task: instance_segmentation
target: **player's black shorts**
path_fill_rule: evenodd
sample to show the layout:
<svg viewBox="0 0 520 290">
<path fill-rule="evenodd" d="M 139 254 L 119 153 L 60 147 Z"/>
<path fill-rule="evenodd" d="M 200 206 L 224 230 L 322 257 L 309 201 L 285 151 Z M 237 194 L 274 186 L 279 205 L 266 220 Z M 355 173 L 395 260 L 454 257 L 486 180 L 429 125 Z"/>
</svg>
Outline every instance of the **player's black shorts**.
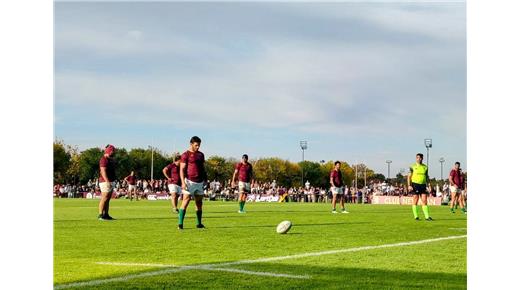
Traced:
<svg viewBox="0 0 520 290">
<path fill-rule="evenodd" d="M 420 184 L 412 183 L 412 185 L 413 189 L 411 193 L 414 194 L 428 194 L 426 184 Z"/>
</svg>

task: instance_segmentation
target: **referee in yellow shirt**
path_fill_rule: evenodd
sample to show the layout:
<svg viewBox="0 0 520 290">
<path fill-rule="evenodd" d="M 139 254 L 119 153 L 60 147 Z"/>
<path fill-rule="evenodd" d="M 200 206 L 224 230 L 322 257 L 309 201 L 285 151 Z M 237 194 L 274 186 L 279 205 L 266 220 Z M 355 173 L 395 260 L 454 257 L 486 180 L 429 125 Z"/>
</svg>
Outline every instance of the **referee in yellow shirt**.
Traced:
<svg viewBox="0 0 520 290">
<path fill-rule="evenodd" d="M 427 203 L 427 199 L 428 195 L 427 190 L 427 185 L 429 181 L 428 172 L 428 166 L 422 163 L 423 159 L 423 154 L 419 152 L 416 156 L 416 163 L 410 166 L 410 173 L 407 179 L 408 189 L 413 195 L 413 201 L 412 208 L 415 220 L 419 220 L 418 209 L 417 205 L 419 200 L 419 195 L 421 196 L 422 204 L 422 209 L 426 220 L 430 221 L 434 220 L 429 216 L 429 209 Z"/>
</svg>

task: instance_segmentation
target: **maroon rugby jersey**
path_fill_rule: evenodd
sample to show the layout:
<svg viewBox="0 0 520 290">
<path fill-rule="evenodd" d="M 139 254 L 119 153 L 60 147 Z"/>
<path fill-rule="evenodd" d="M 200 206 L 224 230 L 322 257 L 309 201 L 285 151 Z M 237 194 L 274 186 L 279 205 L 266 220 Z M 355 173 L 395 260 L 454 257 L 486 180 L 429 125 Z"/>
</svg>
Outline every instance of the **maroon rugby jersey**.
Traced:
<svg viewBox="0 0 520 290">
<path fill-rule="evenodd" d="M 204 167 L 204 163 L 205 161 L 203 153 L 199 151 L 195 152 L 191 152 L 188 150 L 181 155 L 181 163 L 186 163 L 185 172 L 185 177 L 191 181 L 199 183 L 206 180 L 206 173 Z"/>
<path fill-rule="evenodd" d="M 180 176 L 180 166 L 178 166 L 174 163 L 170 163 L 166 168 L 167 168 L 167 174 L 169 177 L 168 184 L 172 184 L 181 185 Z"/>
<path fill-rule="evenodd" d="M 452 169 L 450 173 L 451 178 L 452 176 L 453 183 L 455 183 L 456 184 L 458 188 L 462 188 L 464 183 L 464 178 L 461 171 L 459 169 L 458 171 L 453 169 Z"/>
<path fill-rule="evenodd" d="M 238 179 L 243 182 L 250 183 L 252 178 L 253 171 L 252 169 L 252 165 L 248 162 L 245 163 L 247 164 L 243 164 L 242 162 L 238 162 L 240 163 L 237 163 L 235 169 L 238 170 Z"/>
<path fill-rule="evenodd" d="M 101 167 L 106 167 L 106 175 L 110 182 L 115 181 L 116 177 L 115 168 L 115 164 L 114 159 L 103 156 L 100 160 L 99 164 L 100 168 L 100 173 L 99 182 L 105 182 L 104 178 L 101 175 Z"/>
<path fill-rule="evenodd" d="M 125 178 L 127 181 L 129 185 L 135 185 L 136 183 L 136 177 L 131 175 L 130 175 Z"/>
<path fill-rule="evenodd" d="M 331 178 L 332 176 L 334 186 L 337 187 L 342 187 L 343 185 L 342 175 L 340 170 L 336 171 L 337 170 L 332 170 L 330 176 Z"/>
</svg>

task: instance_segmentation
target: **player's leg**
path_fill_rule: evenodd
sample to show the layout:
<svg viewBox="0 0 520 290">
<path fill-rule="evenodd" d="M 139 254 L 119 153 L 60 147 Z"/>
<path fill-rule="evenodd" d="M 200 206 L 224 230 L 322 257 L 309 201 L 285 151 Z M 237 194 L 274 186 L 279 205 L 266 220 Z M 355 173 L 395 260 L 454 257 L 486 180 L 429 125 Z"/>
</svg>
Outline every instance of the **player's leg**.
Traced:
<svg viewBox="0 0 520 290">
<path fill-rule="evenodd" d="M 110 184 L 110 189 L 107 194 L 107 199 L 105 203 L 105 213 L 104 218 L 109 220 L 113 220 L 115 218 L 113 218 L 109 215 L 109 211 L 110 201 L 112 197 L 113 190 L 113 186 L 111 185 Z"/>
<path fill-rule="evenodd" d="M 450 204 L 450 211 L 453 213 L 455 213 L 454 208 L 455 204 L 458 202 L 458 198 L 456 190 L 453 189 L 455 188 L 450 188 L 451 197 Z"/>
<path fill-rule="evenodd" d="M 104 219 L 105 211 L 104 213 L 105 208 L 105 204 L 107 200 L 107 197 L 108 193 L 106 192 L 101 192 L 101 198 L 98 207 L 98 219 L 100 220 L 104 220 Z"/>
<path fill-rule="evenodd" d="M 332 200 L 332 213 L 337 213 L 336 210 L 336 204 L 337 194 L 337 190 L 335 189 L 332 190 L 333 195 Z"/>
<path fill-rule="evenodd" d="M 183 198 L 181 206 L 178 217 L 179 218 L 178 227 L 179 229 L 183 229 L 183 224 L 187 208 L 191 199 L 191 194 L 188 192 L 183 192 Z"/>
<path fill-rule="evenodd" d="M 415 220 L 419 220 L 418 209 L 417 205 L 418 203 L 419 198 L 419 194 L 413 192 L 412 203 L 412 209 L 414 217 Z"/>
<path fill-rule="evenodd" d="M 340 203 L 342 211 L 342 213 L 348 213 L 345 208 L 345 198 L 346 198 L 345 194 L 343 190 L 343 188 L 340 189 L 341 193 L 340 191 L 341 194 L 339 198 L 340 198 Z"/>
<path fill-rule="evenodd" d="M 176 194 L 177 191 L 176 186 L 175 184 L 168 184 L 168 189 L 170 196 L 172 208 L 172 211 L 178 212 L 176 205 L 176 201 L 175 203 L 177 197 Z"/>
<path fill-rule="evenodd" d="M 245 202 L 243 198 L 245 187 L 244 183 L 241 181 L 240 180 L 238 184 L 239 196 L 238 200 L 239 202 L 239 209 L 238 213 L 244 213 L 244 210 L 243 210 Z"/>
<path fill-rule="evenodd" d="M 429 212 L 429 208 L 427 202 L 428 194 L 426 193 L 421 193 L 422 207 L 423 212 L 425 216 L 425 219 L 429 221 L 433 220 L 430 216 Z"/>
<path fill-rule="evenodd" d="M 174 192 L 172 196 L 173 205 L 175 210 L 178 213 L 179 212 L 178 207 L 178 202 L 180 194 L 178 192 Z"/>
<path fill-rule="evenodd" d="M 197 189 L 195 192 L 195 206 L 197 209 L 196 213 L 197 215 L 197 228 L 201 229 L 205 227 L 202 223 L 202 199 L 204 196 L 204 187 L 202 183 L 198 183 L 200 184 L 197 184 Z"/>
<path fill-rule="evenodd" d="M 458 202 L 461 208 L 461 211 L 464 213 L 468 212 L 467 211 L 466 209 L 465 196 L 463 192 L 462 191 L 459 195 L 458 200 Z"/>
<path fill-rule="evenodd" d="M 243 198 L 244 194 L 243 192 L 239 192 L 239 208 L 238 213 L 244 213 L 244 206 L 245 202 Z"/>
</svg>

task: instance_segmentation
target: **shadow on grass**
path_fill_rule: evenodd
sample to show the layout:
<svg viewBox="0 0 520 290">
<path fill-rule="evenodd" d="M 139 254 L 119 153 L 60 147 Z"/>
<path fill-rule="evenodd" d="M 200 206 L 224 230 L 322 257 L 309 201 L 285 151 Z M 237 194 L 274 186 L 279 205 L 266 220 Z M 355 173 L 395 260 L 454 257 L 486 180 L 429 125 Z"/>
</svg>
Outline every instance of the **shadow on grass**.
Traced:
<svg viewBox="0 0 520 290">
<path fill-rule="evenodd" d="M 160 268 L 136 273 L 145 276 L 126 280 L 114 281 L 97 285 L 90 285 L 73 289 L 413 289 L 467 289 L 467 275 L 463 273 L 450 273 L 426 272 L 422 269 L 395 270 L 333 266 L 320 266 L 267 263 L 261 263 L 228 267 L 230 268 L 258 272 L 264 272 L 302 276 L 309 276 L 309 279 L 253 275 L 249 273 L 235 273 L 219 271 L 199 270 L 186 270 L 178 272 L 164 272 L 159 275 L 153 275 Z M 117 276 L 104 278 L 117 278 Z"/>
</svg>

